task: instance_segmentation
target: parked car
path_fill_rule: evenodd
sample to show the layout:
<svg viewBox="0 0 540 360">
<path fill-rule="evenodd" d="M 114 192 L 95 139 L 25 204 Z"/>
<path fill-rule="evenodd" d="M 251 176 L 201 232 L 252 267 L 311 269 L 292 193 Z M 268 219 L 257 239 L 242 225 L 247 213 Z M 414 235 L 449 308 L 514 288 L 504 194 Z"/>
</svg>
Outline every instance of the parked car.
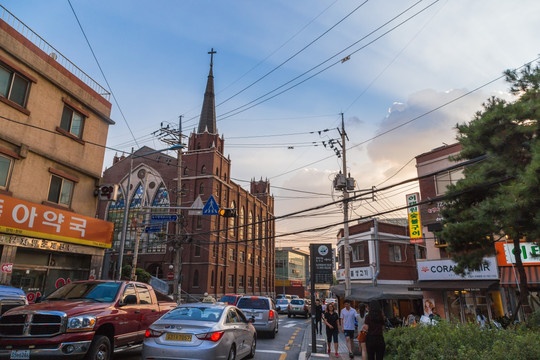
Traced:
<svg viewBox="0 0 540 360">
<path fill-rule="evenodd" d="M 0 285 L 0 316 L 9 310 L 24 305 L 28 305 L 27 297 L 24 291 L 20 289 L 8 286 Z"/>
<path fill-rule="evenodd" d="M 291 297 L 291 299 L 298 299 L 301 298 L 297 295 L 290 295 Z"/>
<path fill-rule="evenodd" d="M 274 301 L 270 297 L 254 296 L 244 296 L 238 301 L 237 306 L 243 312 L 246 317 L 255 319 L 253 325 L 258 332 L 268 333 L 273 339 L 278 331 L 279 324 L 278 323 L 278 314 L 275 307 Z"/>
<path fill-rule="evenodd" d="M 251 358 L 255 357 L 257 339 L 256 331 L 252 324 L 236 306 L 221 304 L 199 303 L 193 303 L 178 306 L 153 323 L 146 331 L 142 354 L 143 360 L 158 359 L 241 359 L 245 357 Z"/>
<path fill-rule="evenodd" d="M 285 298 L 281 298 L 283 299 L 278 299 L 276 302 L 276 309 L 279 314 L 288 312 L 288 307 L 290 303 L 290 300 Z"/>
<path fill-rule="evenodd" d="M 87 360 L 110 360 L 114 350 L 126 349 L 143 343 L 146 329 L 163 314 L 176 307 L 176 303 L 166 296 L 154 291 L 150 285 L 138 282 L 124 281 L 108 281 L 91 280 L 74 282 L 65 285 L 53 292 L 38 303 L 12 309 L 0 316 L 0 359 L 32 359 L 83 358 Z"/>
<path fill-rule="evenodd" d="M 293 299 L 290 303 L 288 309 L 288 315 L 289 319 L 292 316 L 301 315 L 305 317 L 306 318 L 308 318 L 310 311 L 310 307 L 305 299 Z"/>
<path fill-rule="evenodd" d="M 276 300 L 282 299 L 286 299 L 291 300 L 292 298 L 292 296 L 287 294 L 279 294 L 276 296 Z"/>
<path fill-rule="evenodd" d="M 221 302 L 225 303 L 229 305 L 236 305 L 238 301 L 243 295 L 233 294 L 226 294 L 220 298 L 219 302 Z"/>
</svg>

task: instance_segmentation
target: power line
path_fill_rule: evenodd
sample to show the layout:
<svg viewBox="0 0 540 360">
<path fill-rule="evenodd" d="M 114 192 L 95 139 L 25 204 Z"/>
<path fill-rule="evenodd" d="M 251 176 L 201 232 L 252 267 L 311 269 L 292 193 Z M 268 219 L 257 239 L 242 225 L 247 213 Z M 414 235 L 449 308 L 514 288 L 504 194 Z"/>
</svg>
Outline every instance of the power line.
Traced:
<svg viewBox="0 0 540 360">
<path fill-rule="evenodd" d="M 107 85 L 111 94 L 120 113 L 126 125 L 134 140 L 138 147 L 139 147 L 136 140 L 134 135 L 124 114 L 108 81 L 97 58 L 91 45 L 81 24 L 77 15 L 72 5 L 70 0 L 68 0 L 71 9 L 82 32 L 85 39 L 96 62 L 99 69 Z"/>
</svg>

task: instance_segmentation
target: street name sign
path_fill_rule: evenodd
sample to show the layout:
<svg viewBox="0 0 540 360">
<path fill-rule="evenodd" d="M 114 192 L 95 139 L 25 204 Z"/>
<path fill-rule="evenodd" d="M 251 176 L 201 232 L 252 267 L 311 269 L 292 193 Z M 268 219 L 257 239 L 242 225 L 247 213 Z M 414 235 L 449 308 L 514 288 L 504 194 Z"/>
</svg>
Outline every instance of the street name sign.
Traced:
<svg viewBox="0 0 540 360">
<path fill-rule="evenodd" d="M 151 215 L 151 223 L 171 222 L 177 221 L 178 217 L 179 216 L 175 214 L 172 214 L 168 215 Z"/>
</svg>

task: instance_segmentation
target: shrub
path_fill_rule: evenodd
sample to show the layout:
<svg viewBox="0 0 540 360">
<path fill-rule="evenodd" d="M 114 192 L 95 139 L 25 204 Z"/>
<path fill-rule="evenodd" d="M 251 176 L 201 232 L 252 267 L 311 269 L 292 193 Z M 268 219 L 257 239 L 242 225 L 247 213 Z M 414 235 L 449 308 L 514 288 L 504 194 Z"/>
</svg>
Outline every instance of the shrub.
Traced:
<svg viewBox="0 0 540 360">
<path fill-rule="evenodd" d="M 137 278 L 137 281 L 147 283 L 149 283 L 151 279 L 151 274 L 146 271 L 145 270 L 140 268 L 136 268 L 135 270 L 135 274 Z M 124 265 L 122 268 L 122 278 L 126 280 L 130 279 L 132 269 L 132 265 Z"/>
<path fill-rule="evenodd" d="M 404 360 L 428 360 L 432 359 L 451 360 L 459 360 L 463 359 L 474 360 L 491 359 L 495 360 L 510 359 L 522 359 L 526 360 L 540 359 L 540 332 L 524 328 L 503 330 L 488 328 L 482 329 L 473 323 L 455 325 L 445 321 L 441 321 L 437 325 L 431 326 L 408 327 L 396 328 L 385 333 L 386 349 L 385 359 Z"/>
</svg>

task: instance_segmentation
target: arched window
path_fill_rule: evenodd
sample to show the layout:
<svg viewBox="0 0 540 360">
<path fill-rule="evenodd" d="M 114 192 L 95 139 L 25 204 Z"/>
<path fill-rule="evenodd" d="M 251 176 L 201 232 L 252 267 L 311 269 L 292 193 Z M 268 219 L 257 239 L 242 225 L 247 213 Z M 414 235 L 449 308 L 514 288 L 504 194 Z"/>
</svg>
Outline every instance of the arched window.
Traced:
<svg viewBox="0 0 540 360">
<path fill-rule="evenodd" d="M 183 175 L 187 176 L 189 174 L 188 167 L 186 166 L 183 171 Z"/>
<path fill-rule="evenodd" d="M 197 149 L 200 149 L 201 147 L 200 143 L 197 143 Z"/>
<path fill-rule="evenodd" d="M 224 280 L 223 273 L 224 272 L 220 271 L 220 278 L 219 283 L 220 287 L 223 287 L 224 283 Z"/>
<path fill-rule="evenodd" d="M 227 178 L 227 173 L 225 173 L 223 178 L 226 182 Z"/>
<path fill-rule="evenodd" d="M 239 240 L 245 239 L 244 238 L 244 236 L 245 228 L 243 227 L 245 222 L 244 219 L 245 215 L 244 211 L 244 207 L 242 206 L 238 215 L 238 229 L 239 233 L 238 234 Z"/>
<path fill-rule="evenodd" d="M 202 165 L 201 170 L 201 174 L 205 174 L 206 172 L 206 166 L 204 165 Z"/>
<path fill-rule="evenodd" d="M 219 176 L 219 169 L 220 168 L 216 167 L 215 175 L 218 176 Z"/>
<path fill-rule="evenodd" d="M 130 208 L 132 208 L 141 207 L 143 198 L 144 192 L 142 184 L 139 183 L 133 195 L 133 197 L 130 204 Z"/>
<path fill-rule="evenodd" d="M 250 210 L 248 215 L 247 230 L 247 240 L 251 240 L 253 236 L 253 214 L 251 210 Z"/>
<path fill-rule="evenodd" d="M 215 285 L 214 270 L 211 271 L 210 282 L 210 286 L 213 288 Z"/>
<path fill-rule="evenodd" d="M 199 257 L 200 255 L 200 243 L 201 242 L 197 241 L 193 244 L 195 245 L 194 256 Z"/>
<path fill-rule="evenodd" d="M 258 215 L 256 216 L 255 229 L 255 244 L 260 247 L 261 238 L 260 231 L 260 216 Z"/>
<path fill-rule="evenodd" d="M 199 287 L 199 271 L 197 270 L 194 271 L 193 280 L 193 287 Z"/>
<path fill-rule="evenodd" d="M 234 238 L 235 236 L 235 217 L 230 217 L 228 221 L 229 232 L 229 236 L 230 238 Z M 235 208 L 235 203 L 236 202 L 232 201 L 230 207 L 231 208 Z"/>
<path fill-rule="evenodd" d="M 205 190 L 204 183 L 201 183 L 199 186 L 199 195 L 203 195 L 204 193 L 204 188 Z"/>
</svg>

